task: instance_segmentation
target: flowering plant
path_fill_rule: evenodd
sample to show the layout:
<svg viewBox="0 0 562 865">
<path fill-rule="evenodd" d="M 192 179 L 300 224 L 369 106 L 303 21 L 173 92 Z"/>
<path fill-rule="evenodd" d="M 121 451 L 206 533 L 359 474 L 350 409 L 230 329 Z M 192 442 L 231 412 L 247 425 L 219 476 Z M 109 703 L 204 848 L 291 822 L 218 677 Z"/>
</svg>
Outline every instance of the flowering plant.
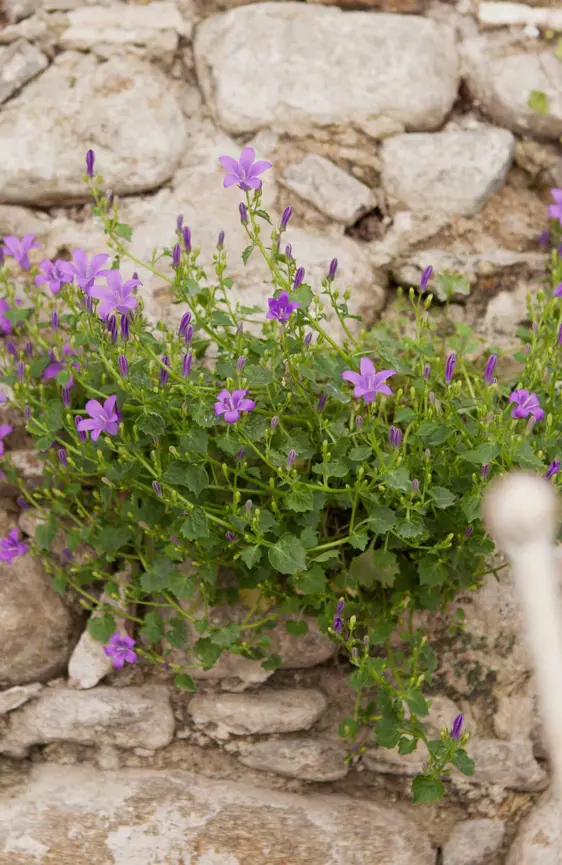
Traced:
<svg viewBox="0 0 562 865">
<path fill-rule="evenodd" d="M 422 723 L 431 706 L 424 693 L 438 664 L 426 632 L 415 624 L 415 610 L 442 610 L 460 591 L 476 587 L 489 569 L 487 558 L 493 549 L 480 520 L 480 499 L 489 478 L 515 465 L 535 470 L 557 482 L 562 305 L 552 291 L 539 293 L 530 304 L 531 327 L 520 330 L 517 380 L 511 380 L 495 350 L 473 361 L 475 343 L 468 327 L 440 333 L 430 317 L 432 269 L 425 271 L 419 291 L 410 290 L 416 336 L 404 337 L 387 324 L 357 333 L 347 291 L 337 289 L 337 260 L 332 261 L 316 294 L 282 239 L 293 210 L 286 208 L 277 227 L 262 208 L 260 176 L 270 168 L 247 147 L 239 160 L 223 156 L 226 187 L 237 185 L 244 192 L 238 211 L 249 240 L 242 259 L 260 254 L 272 287 L 259 308 L 248 308 L 233 299 L 222 232 L 219 236 L 210 277 L 203 269 L 188 227 L 179 216 L 173 243 L 147 265 L 129 253 L 130 227 L 119 222 L 118 206 L 109 202 L 89 151 L 86 177 L 113 256 L 73 251 L 72 262 L 43 260 L 20 305 L 15 301 L 14 263 L 27 270 L 34 236 L 5 239 L 2 271 L 4 333 L 9 336 L 3 377 L 44 461 L 44 482 L 30 487 L 4 454 L 4 472 L 41 519 L 31 547 L 42 556 L 58 592 L 71 586 L 92 611 L 89 627 L 119 668 L 141 656 L 172 670 L 178 687 L 194 690 L 193 669 L 211 669 L 225 650 L 258 660 L 269 671 L 281 666 L 283 659 L 271 651 L 270 630 L 283 615 L 284 627 L 295 636 L 306 634 L 311 620 L 347 652 L 356 702 L 353 716 L 342 721 L 340 732 L 349 742 L 352 760 L 372 730 L 378 745 L 408 754 L 419 746 L 427 748 L 426 770 L 413 781 L 414 801 L 433 801 L 442 795 L 451 764 L 467 775 L 473 772 L 459 718 L 434 741 Z M 167 281 L 184 313 L 177 331 L 147 322 L 139 292 L 145 266 Z M 208 608 L 224 602 L 245 605 L 247 614 L 221 628 L 210 622 Z M 5 562 L 28 551 L 16 532 L 1 542 Z M 562 278 L 553 224 L 552 279 L 555 288 Z M 330 308 L 344 335 L 339 343 L 326 327 Z M 62 531 L 64 557 L 49 552 Z M 132 632 L 119 634 L 115 609 Z M 129 565 L 130 581 L 118 576 L 121 565 Z"/>
</svg>

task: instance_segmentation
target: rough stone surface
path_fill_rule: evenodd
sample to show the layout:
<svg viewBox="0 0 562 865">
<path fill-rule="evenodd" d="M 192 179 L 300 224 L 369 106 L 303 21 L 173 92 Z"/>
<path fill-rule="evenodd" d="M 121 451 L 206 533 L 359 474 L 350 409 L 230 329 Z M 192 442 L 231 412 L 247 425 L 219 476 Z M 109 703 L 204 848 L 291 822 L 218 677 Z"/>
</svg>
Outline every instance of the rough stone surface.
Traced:
<svg viewBox="0 0 562 865">
<path fill-rule="evenodd" d="M 90 51 L 105 57 L 116 51 L 132 50 L 146 57 L 167 60 L 171 63 L 179 41 L 180 34 L 186 37 L 191 37 L 191 27 L 181 15 L 175 3 L 167 2 L 152 2 L 145 5 L 126 5 L 119 3 L 103 6 L 78 7 L 68 13 L 69 27 L 61 36 L 60 43 L 63 49 Z"/>
<path fill-rule="evenodd" d="M 23 95 L 12 100 L 0 115 L 0 200 L 12 203 L 48 203 L 88 198 L 82 179 L 84 154 L 89 145 L 95 147 L 98 168 L 103 171 L 106 187 L 117 193 L 133 193 L 158 187 L 170 177 L 178 165 L 185 142 L 186 124 L 164 74 L 135 58 L 114 58 L 98 66 L 90 57 L 78 58 L 71 54 L 63 54 L 42 76 L 30 84 Z"/>
<path fill-rule="evenodd" d="M 2 9 L 7 19 L 11 23 L 15 23 L 33 14 L 37 9 L 41 8 L 43 0 L 3 0 Z"/>
<path fill-rule="evenodd" d="M 519 39 L 509 34 L 478 36 L 465 42 L 463 71 L 471 96 L 479 102 L 482 108 L 493 121 L 515 132 L 555 140 L 562 136 L 562 65 L 552 50 L 526 45 Z M 543 115 L 528 106 L 529 95 L 535 90 L 545 93 L 548 99 L 549 107 L 547 114 Z"/>
<path fill-rule="evenodd" d="M 49 580 L 38 561 L 27 554 L 15 559 L 11 565 L 0 563 L 0 686 L 8 686 L 46 680 L 58 674 L 63 670 L 72 649 L 74 633 L 74 624 L 70 613 L 60 596 L 55 593 L 50 586 Z"/>
<path fill-rule="evenodd" d="M 530 742 L 508 742 L 495 739 L 481 739 L 475 738 L 468 743 L 467 752 L 476 763 L 475 775 L 468 779 L 468 783 L 480 785 L 495 785 L 499 787 L 527 792 L 542 791 L 548 786 L 548 777 L 544 769 L 538 764 L 533 755 L 533 750 Z"/>
<path fill-rule="evenodd" d="M 560 800 L 547 793 L 521 824 L 506 861 L 506 865 L 560 865 L 562 858 L 562 806 Z"/>
<path fill-rule="evenodd" d="M 327 708 L 327 699 L 321 691 L 314 689 L 287 689 L 285 690 L 262 690 L 256 693 L 196 695 L 189 703 L 189 712 L 194 722 L 199 725 L 215 725 L 217 738 L 226 738 L 231 734 L 239 735 L 283 733 L 294 732 L 309 729 L 318 719 Z"/>
<path fill-rule="evenodd" d="M 247 133 L 267 126 L 294 136 L 302 136 L 321 127 L 351 127 L 369 134 L 381 118 L 387 118 L 410 130 L 431 130 L 440 126 L 453 104 L 458 87 L 458 61 L 452 31 L 424 18 L 353 12 L 289 2 L 284 4 L 266 3 L 234 10 L 206 20 L 197 29 L 194 46 L 199 79 L 206 98 L 220 124 L 233 133 Z"/>
<path fill-rule="evenodd" d="M 287 738 L 282 740 L 270 739 L 242 746 L 239 759 L 242 764 L 250 768 L 283 776 L 302 780 L 322 782 L 334 781 L 345 777 L 348 771 L 348 766 L 344 761 L 347 753 L 345 747 L 341 742 L 316 739 Z"/>
<path fill-rule="evenodd" d="M 443 850 L 443 865 L 487 865 L 490 857 L 495 855 L 502 846 L 505 834 L 505 824 L 502 820 L 484 819 L 467 820 L 457 825 L 448 839 Z"/>
<path fill-rule="evenodd" d="M 48 61 L 43 53 L 23 39 L 7 47 L 0 48 L 0 103 L 5 102 L 24 85 L 47 67 Z"/>
<path fill-rule="evenodd" d="M 163 748 L 172 741 L 175 724 L 167 689 L 159 686 L 115 688 L 101 686 L 94 690 L 78 691 L 65 688 L 46 689 L 37 700 L 9 716 L 10 726 L 4 738 L 0 740 L 0 752 L 14 756 L 24 756 L 31 745 L 53 742 L 72 742 L 91 745 L 108 744 L 124 748 L 144 747 L 150 749 Z"/>
<path fill-rule="evenodd" d="M 39 694 L 43 689 L 42 683 L 33 683 L 28 685 L 16 686 L 0 693 L 0 715 L 5 714 L 24 705 Z"/>
<path fill-rule="evenodd" d="M 484 127 L 473 131 L 410 134 L 393 136 L 382 143 L 382 182 L 385 192 L 393 204 L 412 210 L 427 210 L 466 215 L 476 213 L 483 207 L 490 195 L 503 184 L 510 166 L 515 142 L 512 134 L 505 130 Z"/>
<path fill-rule="evenodd" d="M 366 865 L 366 850 L 371 861 L 396 865 L 433 865 L 436 857 L 425 835 L 418 831 L 397 806 L 387 808 L 349 797 L 313 795 L 303 797 L 230 782 L 216 782 L 185 772 L 129 770 L 103 772 L 85 767 L 48 766 L 34 768 L 27 790 L 3 799 L 0 805 L 0 856 L 7 865 L 71 865 L 80 861 L 92 865 L 170 865 L 183 862 L 193 865 L 357 865 Z"/>
<path fill-rule="evenodd" d="M 289 165 L 282 176 L 281 181 L 284 185 L 305 200 L 310 202 L 321 212 L 330 218 L 348 225 L 355 223 L 361 216 L 376 205 L 376 197 L 367 186 L 323 157 L 312 154 L 306 157 L 301 163 Z"/>
</svg>

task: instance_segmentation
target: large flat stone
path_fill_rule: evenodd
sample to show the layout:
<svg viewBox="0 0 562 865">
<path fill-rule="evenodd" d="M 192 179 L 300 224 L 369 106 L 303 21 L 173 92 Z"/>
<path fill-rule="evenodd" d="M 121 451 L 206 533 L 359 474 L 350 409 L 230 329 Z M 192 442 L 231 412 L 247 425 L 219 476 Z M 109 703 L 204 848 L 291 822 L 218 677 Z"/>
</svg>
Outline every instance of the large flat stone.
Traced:
<svg viewBox="0 0 562 865">
<path fill-rule="evenodd" d="M 443 848 L 443 865 L 488 865 L 490 858 L 495 855 L 502 846 L 505 833 L 505 824 L 502 820 L 486 819 L 470 819 L 456 825 Z"/>
<path fill-rule="evenodd" d="M 0 48 L 0 103 L 5 102 L 24 85 L 47 67 L 48 61 L 44 54 L 35 47 L 24 40 L 20 40 L 7 47 Z"/>
<path fill-rule="evenodd" d="M 0 753 L 23 757 L 30 746 L 52 742 L 72 742 L 88 745 L 113 745 L 125 748 L 140 747 L 150 749 L 163 748 L 171 742 L 174 734 L 175 724 L 167 689 L 159 686 L 151 686 L 120 688 L 102 686 L 88 691 L 80 691 L 63 688 L 46 689 L 34 702 L 9 715 L 9 727 L 0 743 Z"/>
<path fill-rule="evenodd" d="M 301 163 L 289 165 L 280 180 L 287 188 L 315 206 L 318 210 L 336 221 L 351 225 L 365 213 L 376 205 L 376 199 L 372 191 L 368 187 L 324 157 L 310 153 Z"/>
<path fill-rule="evenodd" d="M 442 124 L 456 97 L 458 82 L 458 62 L 452 30 L 420 17 L 352 12 L 293 2 L 243 7 L 207 19 L 197 28 L 194 45 L 199 80 L 211 109 L 222 126 L 233 133 L 246 133 L 266 127 L 297 137 L 308 134 L 316 128 L 328 127 L 360 129 L 368 135 L 384 119 L 391 120 L 407 130 L 433 130 Z"/>
<path fill-rule="evenodd" d="M 506 861 L 506 865 L 559 865 L 562 860 L 562 802 L 550 794 L 546 794 L 521 824 Z"/>
<path fill-rule="evenodd" d="M 513 135 L 506 130 L 484 127 L 473 131 L 430 133 L 417 133 L 394 136 L 384 141 L 382 147 L 382 185 L 392 204 L 416 211 L 439 211 L 450 214 L 470 215 L 479 211 L 492 193 L 498 190 L 504 182 L 511 164 L 515 142 Z"/>
<path fill-rule="evenodd" d="M 334 781 L 345 777 L 350 767 L 345 763 L 346 749 L 342 742 L 321 739 L 293 737 L 279 740 L 269 739 L 241 746 L 239 760 L 245 766 L 261 771 L 296 779 L 320 782 Z"/>
<path fill-rule="evenodd" d="M 433 865 L 436 856 L 426 838 L 397 806 L 386 808 L 360 800 L 339 796 L 312 795 L 304 797 L 228 782 L 213 781 L 186 772 L 130 770 L 115 772 L 88 768 L 47 765 L 34 768 L 27 788 L 17 795 L 4 795 L 0 800 L 0 860 L 6 865 L 177 865 L 357 865 Z"/>
<path fill-rule="evenodd" d="M 82 178 L 85 169 L 85 151 L 93 146 L 97 159 L 96 167 L 104 174 L 106 188 L 118 194 L 128 194 L 156 188 L 168 180 L 178 166 L 185 143 L 187 131 L 185 120 L 163 73 L 136 58 L 117 57 L 98 65 L 93 58 L 64 53 L 44 74 L 30 84 L 21 95 L 10 101 L 0 115 L 0 200 L 9 203 L 54 203 L 90 198 Z"/>
</svg>

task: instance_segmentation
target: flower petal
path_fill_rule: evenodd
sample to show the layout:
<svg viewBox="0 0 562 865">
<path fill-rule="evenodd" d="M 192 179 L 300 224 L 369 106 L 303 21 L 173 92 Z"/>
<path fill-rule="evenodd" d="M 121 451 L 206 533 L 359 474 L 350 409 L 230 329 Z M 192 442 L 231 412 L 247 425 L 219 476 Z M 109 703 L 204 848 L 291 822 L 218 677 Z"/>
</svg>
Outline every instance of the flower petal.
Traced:
<svg viewBox="0 0 562 865">
<path fill-rule="evenodd" d="M 223 414 L 224 414 L 226 410 L 226 406 L 221 402 L 216 402 L 214 405 L 215 416 L 219 416 Z"/>
<path fill-rule="evenodd" d="M 242 399 L 238 404 L 238 410 L 243 411 L 252 411 L 255 407 L 255 401 L 248 399 Z"/>
<path fill-rule="evenodd" d="M 232 157 L 227 155 L 219 157 L 219 161 L 222 167 L 230 173 L 237 174 L 239 169 L 239 164 L 237 160 Z"/>
<path fill-rule="evenodd" d="M 376 371 L 375 367 L 371 359 L 367 357 L 362 357 L 360 360 L 360 371 L 362 376 L 375 375 Z"/>
<path fill-rule="evenodd" d="M 86 401 L 85 409 L 88 414 L 93 418 L 99 418 L 102 413 L 103 413 L 104 409 L 100 402 L 94 399 Z"/>
<path fill-rule="evenodd" d="M 238 183 L 239 183 L 239 176 L 232 174 L 228 174 L 224 177 L 223 184 L 224 188 L 227 188 Z"/>
<path fill-rule="evenodd" d="M 249 172 L 249 177 L 255 177 L 267 170 L 272 168 L 272 164 L 267 161 L 264 160 L 260 161 L 256 161 L 252 166 Z"/>
<path fill-rule="evenodd" d="M 239 165 L 245 172 L 249 171 L 255 159 L 255 150 L 251 147 L 246 147 L 242 152 L 239 159 Z"/>
<path fill-rule="evenodd" d="M 341 378 L 352 383 L 359 386 L 363 379 L 363 377 L 358 373 L 353 371 L 347 370 L 342 373 Z"/>
<path fill-rule="evenodd" d="M 230 411 L 225 411 L 224 418 L 227 423 L 234 423 L 238 421 L 240 417 L 240 412 L 237 410 L 228 410 Z"/>
</svg>

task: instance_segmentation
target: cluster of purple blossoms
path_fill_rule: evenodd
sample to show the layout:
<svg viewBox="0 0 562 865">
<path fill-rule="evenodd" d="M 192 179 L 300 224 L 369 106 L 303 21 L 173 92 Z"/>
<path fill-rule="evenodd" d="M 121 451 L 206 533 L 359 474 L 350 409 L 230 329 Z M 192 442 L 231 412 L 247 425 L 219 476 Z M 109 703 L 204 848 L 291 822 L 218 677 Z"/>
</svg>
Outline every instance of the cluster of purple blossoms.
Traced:
<svg viewBox="0 0 562 865">
<path fill-rule="evenodd" d="M 133 638 L 126 634 L 122 636 L 119 631 L 111 636 L 108 642 L 104 647 L 104 651 L 107 657 L 111 658 L 114 669 L 122 669 L 126 663 L 133 664 L 139 659 L 134 649 L 136 642 Z"/>
<path fill-rule="evenodd" d="M 20 540 L 20 530 L 16 528 L 11 530 L 10 531 L 7 537 L 0 539 L 0 561 L 6 562 L 8 564 L 12 564 L 15 557 L 23 555 L 29 550 L 29 546 Z"/>
<path fill-rule="evenodd" d="M 255 403 L 253 400 L 246 398 L 247 390 L 235 390 L 231 392 L 223 388 L 217 396 L 214 408 L 216 417 L 224 416 L 224 420 L 228 423 L 236 423 L 240 418 L 242 413 L 249 412 L 255 408 Z"/>
<path fill-rule="evenodd" d="M 342 378 L 354 385 L 354 397 L 358 399 L 362 397 L 365 403 L 370 403 L 374 401 L 377 393 L 388 395 L 392 394 L 390 387 L 385 383 L 387 379 L 396 374 L 396 370 L 382 370 L 377 373 L 374 365 L 370 358 L 362 357 L 360 360 L 360 373 L 346 369 L 342 374 Z"/>
</svg>

